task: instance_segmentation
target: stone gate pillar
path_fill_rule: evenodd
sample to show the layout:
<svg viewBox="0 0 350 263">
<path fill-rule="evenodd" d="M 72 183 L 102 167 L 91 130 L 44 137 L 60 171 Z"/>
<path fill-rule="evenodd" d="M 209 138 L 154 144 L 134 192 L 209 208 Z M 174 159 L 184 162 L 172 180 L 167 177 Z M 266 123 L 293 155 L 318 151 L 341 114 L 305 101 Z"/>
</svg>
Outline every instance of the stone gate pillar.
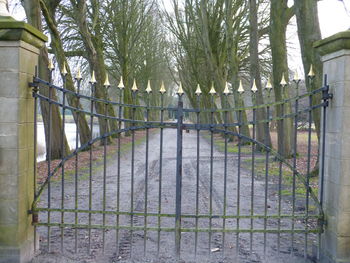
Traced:
<svg viewBox="0 0 350 263">
<path fill-rule="evenodd" d="M 47 39 L 41 32 L 23 22 L 16 21 L 9 17 L 0 17 L 0 263 L 10 263 L 27 262 L 32 258 L 34 241 L 32 222 L 32 217 L 28 214 L 33 198 L 34 171 L 33 132 L 34 101 L 28 83 L 32 81 L 35 68 L 38 62 L 39 50 Z"/>
<path fill-rule="evenodd" d="M 326 218 L 326 222 L 325 231 L 322 235 L 321 258 L 321 262 L 350 262 L 350 31 L 345 31 L 315 43 L 315 46 L 322 56 L 324 74 L 327 74 L 330 91 L 334 96 L 327 111 L 325 154 L 325 159 L 324 163 L 325 167 L 324 196 L 324 210 Z"/>
</svg>

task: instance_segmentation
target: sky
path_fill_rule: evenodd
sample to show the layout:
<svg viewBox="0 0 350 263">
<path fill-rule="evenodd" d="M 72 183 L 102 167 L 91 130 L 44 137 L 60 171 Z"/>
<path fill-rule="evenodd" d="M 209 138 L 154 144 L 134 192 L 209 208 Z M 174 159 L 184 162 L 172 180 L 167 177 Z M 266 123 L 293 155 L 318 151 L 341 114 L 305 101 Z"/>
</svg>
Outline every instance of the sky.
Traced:
<svg viewBox="0 0 350 263">
<path fill-rule="evenodd" d="M 350 0 L 344 0 L 346 9 L 345 11 L 344 5 L 341 1 L 337 0 L 323 0 L 318 2 L 318 6 L 320 26 L 323 37 L 327 37 L 341 31 L 345 30 L 350 29 Z"/>
</svg>

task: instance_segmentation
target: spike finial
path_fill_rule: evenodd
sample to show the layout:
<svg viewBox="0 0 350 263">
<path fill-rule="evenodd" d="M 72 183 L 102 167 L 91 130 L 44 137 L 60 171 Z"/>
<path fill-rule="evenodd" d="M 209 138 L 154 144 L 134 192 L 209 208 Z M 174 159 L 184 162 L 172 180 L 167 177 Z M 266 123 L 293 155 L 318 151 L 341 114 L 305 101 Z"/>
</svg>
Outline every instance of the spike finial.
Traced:
<svg viewBox="0 0 350 263">
<path fill-rule="evenodd" d="M 179 86 L 177 93 L 180 97 L 181 96 L 184 94 L 183 86 L 182 88 L 182 84 L 180 81 Z"/>
<path fill-rule="evenodd" d="M 209 92 L 209 94 L 213 96 L 214 95 L 216 94 L 216 91 L 214 87 L 214 83 L 212 82 L 211 88 Z"/>
<path fill-rule="evenodd" d="M 162 80 L 161 85 L 159 92 L 162 94 L 166 93 L 165 85 L 164 84 L 164 80 L 163 82 Z"/>
<path fill-rule="evenodd" d="M 271 81 L 270 77 L 268 80 L 265 88 L 267 89 L 265 90 L 271 91 L 273 87 Z"/>
<path fill-rule="evenodd" d="M 146 91 L 149 95 L 152 91 L 151 84 L 150 85 L 150 80 L 148 80 L 147 89 L 146 87 Z"/>
<path fill-rule="evenodd" d="M 311 63 L 310 69 L 308 75 L 309 78 L 313 78 L 315 75 L 314 68 L 313 70 L 313 66 Z"/>
<path fill-rule="evenodd" d="M 79 67 L 76 74 L 75 79 L 77 80 L 81 80 L 82 78 L 80 67 Z"/>
<path fill-rule="evenodd" d="M 51 72 L 52 71 L 54 70 L 54 66 L 53 61 L 51 58 L 49 59 L 48 68 Z"/>
<path fill-rule="evenodd" d="M 96 71 L 92 71 L 92 73 L 90 81 L 91 84 L 95 84 L 96 83 L 95 72 Z"/>
<path fill-rule="evenodd" d="M 224 94 L 225 95 L 229 95 L 231 93 L 229 88 L 229 84 L 227 81 L 225 84 L 225 88 L 223 92 Z"/>
<path fill-rule="evenodd" d="M 136 79 L 133 80 L 133 85 L 131 89 L 133 93 L 134 92 L 137 92 L 138 91 L 137 82 L 136 84 Z"/>
<path fill-rule="evenodd" d="M 237 90 L 239 94 L 243 94 L 244 92 L 243 83 L 242 85 L 242 80 L 240 80 L 240 82 L 238 90 Z"/>
<path fill-rule="evenodd" d="M 253 83 L 251 90 L 253 93 L 256 93 L 258 90 L 256 83 L 256 81 L 254 78 Z"/>
<path fill-rule="evenodd" d="M 285 78 L 284 73 L 282 76 L 282 79 L 280 83 L 281 86 L 286 86 L 288 84 Z"/>
<path fill-rule="evenodd" d="M 300 80 L 300 78 L 298 74 L 298 72 L 296 69 L 293 80 L 295 82 L 299 82 Z"/>
<path fill-rule="evenodd" d="M 119 90 L 120 89 L 124 89 L 125 88 L 123 80 L 123 78 L 121 75 L 120 81 L 118 85 Z"/>
<path fill-rule="evenodd" d="M 200 86 L 200 84 L 197 84 L 197 87 L 195 93 L 197 96 L 200 96 L 202 93 Z"/>
<path fill-rule="evenodd" d="M 63 66 L 63 68 L 61 74 L 64 76 L 66 76 L 68 72 L 67 71 L 66 64 L 64 61 Z"/>
<path fill-rule="evenodd" d="M 106 78 L 104 84 L 105 87 L 110 87 L 110 85 L 108 73 L 106 73 Z"/>
</svg>

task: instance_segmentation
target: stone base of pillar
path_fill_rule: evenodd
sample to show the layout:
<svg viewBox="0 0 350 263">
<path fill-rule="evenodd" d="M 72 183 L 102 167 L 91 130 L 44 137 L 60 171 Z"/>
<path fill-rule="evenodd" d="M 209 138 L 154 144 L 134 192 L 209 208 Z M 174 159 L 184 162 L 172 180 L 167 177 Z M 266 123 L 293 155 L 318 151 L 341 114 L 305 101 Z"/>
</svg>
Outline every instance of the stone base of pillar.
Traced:
<svg viewBox="0 0 350 263">
<path fill-rule="evenodd" d="M 29 213 L 34 196 L 34 101 L 28 83 L 32 81 L 41 48 L 47 39 L 42 33 L 25 23 L 5 18 L 0 18 L 0 263 L 23 263 L 30 262 L 34 254 L 34 228 L 32 224 L 32 217 Z"/>
<path fill-rule="evenodd" d="M 323 206 L 326 222 L 325 231 L 322 235 L 320 252 L 321 256 L 320 262 L 327 263 L 350 263 L 350 160 L 350 92 L 350 31 L 344 31 L 315 43 L 315 46 L 322 56 L 323 66 L 323 73 L 327 75 L 328 82 L 333 98 L 330 103 L 327 113 L 327 118 L 326 131 L 321 131 L 326 133 L 326 140 L 325 145 L 320 147 L 325 147 L 324 166 L 324 195 Z"/>
<path fill-rule="evenodd" d="M 34 245 L 33 238 L 31 238 L 31 239 L 24 242 L 18 247 L 12 247 L 0 246 L 0 263 L 27 263 L 31 261 L 34 256 Z M 37 238 L 36 242 L 37 248 L 39 245 L 39 241 Z"/>
</svg>

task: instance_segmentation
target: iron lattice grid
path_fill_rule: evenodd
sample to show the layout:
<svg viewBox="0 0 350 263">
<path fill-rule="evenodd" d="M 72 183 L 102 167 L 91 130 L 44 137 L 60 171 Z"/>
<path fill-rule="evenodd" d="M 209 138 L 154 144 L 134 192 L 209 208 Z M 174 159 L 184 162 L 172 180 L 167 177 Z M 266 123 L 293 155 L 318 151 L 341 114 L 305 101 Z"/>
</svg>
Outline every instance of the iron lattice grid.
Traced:
<svg viewBox="0 0 350 263">
<path fill-rule="evenodd" d="M 91 135 L 95 118 L 118 122 L 118 129 L 106 132 L 95 138 L 91 137 L 88 143 L 80 146 L 78 142 L 79 125 L 76 129 L 76 148 L 67 156 L 63 156 L 57 166 L 53 167 L 49 148 L 47 164 L 49 172 L 45 181 L 38 187 L 35 179 L 35 195 L 31 211 L 35 228 L 47 227 L 47 248 L 50 252 L 52 229 L 60 229 L 60 246 L 63 251 L 66 239 L 72 239 L 65 236 L 66 228 L 74 230 L 75 252 L 79 250 L 79 231 L 88 230 L 88 249 L 90 253 L 92 244 L 92 230 L 101 230 L 103 251 L 106 245 L 106 230 L 115 230 L 116 245 L 120 253 L 122 240 L 127 235 L 132 240 L 136 232 L 143 232 L 144 247 L 143 252 L 147 253 L 147 234 L 156 233 L 157 244 L 156 248 L 158 257 L 161 250 L 161 233 L 174 233 L 175 256 L 179 257 L 182 250 L 180 237 L 185 233 L 193 233 L 194 254 L 197 254 L 200 233 L 208 233 L 208 252 L 212 251 L 213 236 L 219 233 L 222 244 L 219 250 L 225 250 L 225 236 L 235 235 L 236 256 L 240 254 L 240 240 L 244 234 L 248 234 L 250 242 L 249 249 L 252 255 L 254 236 L 261 234 L 263 241 L 263 252 L 266 256 L 269 235 L 273 234 L 277 248 L 273 249 L 279 253 L 281 249 L 281 239 L 284 233 L 290 236 L 290 253 L 295 253 L 297 244 L 302 239 L 303 249 L 297 250 L 307 258 L 311 252 L 309 237 L 323 232 L 324 217 L 322 208 L 323 190 L 323 166 L 321 172 L 319 199 L 310 187 L 311 159 L 311 145 L 313 125 L 312 117 L 313 111 L 323 108 L 322 123 L 325 128 L 327 106 L 331 95 L 326 80 L 324 87 L 319 89 L 279 101 L 255 106 L 253 93 L 253 107 L 228 107 L 228 102 L 232 96 L 241 96 L 241 94 L 225 94 L 222 108 L 213 107 L 209 109 L 183 107 L 183 94 L 178 94 L 178 107 L 164 107 L 164 93 L 160 94 L 161 106 L 152 106 L 149 102 L 150 92 L 145 92 L 145 105 L 136 104 L 137 90 L 132 91 L 133 104 L 123 104 L 124 89 L 120 87 L 118 102 L 94 97 L 95 82 L 90 83 L 92 92 L 90 97 L 80 93 L 81 78 L 77 80 L 77 93 L 65 88 L 65 76 L 63 76 L 63 86 L 59 87 L 36 77 L 31 85 L 35 102 L 35 110 L 34 141 L 37 136 L 37 105 L 39 101 L 49 104 L 49 116 L 52 114 L 52 107 L 56 106 L 62 110 L 62 133 L 65 133 L 65 121 L 66 111 L 76 112 L 78 117 L 83 114 L 90 119 Z M 112 136 L 119 135 L 127 132 L 131 133 L 131 153 L 130 190 L 129 195 L 123 195 L 121 146 L 120 135 L 117 140 L 117 176 L 113 193 L 116 197 L 112 206 L 109 202 L 108 189 L 107 139 Z M 272 122 L 278 122 L 282 125 L 287 118 L 293 120 L 293 157 L 287 160 L 275 150 L 256 139 L 257 126 L 261 123 L 269 127 Z M 196 149 L 192 157 L 196 164 L 195 197 L 191 211 L 184 211 L 182 207 L 184 191 L 183 178 L 183 130 L 195 131 Z M 164 205 L 162 184 L 168 179 L 163 173 L 164 132 L 169 129 L 176 130 L 176 160 L 174 204 L 168 209 Z M 158 129 L 159 135 L 158 199 L 152 201 L 156 208 L 152 210 L 148 208 L 149 162 L 150 134 L 151 129 Z M 145 130 L 144 181 L 146 186 L 143 192 L 144 204 L 141 210 L 136 203 L 135 185 L 137 180 L 135 169 L 135 132 L 139 130 Z M 98 142 L 102 142 L 104 150 L 102 180 L 102 197 L 98 206 L 94 202 L 93 181 L 92 146 Z M 215 175 L 215 134 L 221 134 L 225 140 L 221 158 L 223 187 L 222 206 L 220 211 L 214 209 Z M 297 170 L 298 123 L 301 115 L 307 116 L 307 171 L 303 173 Z M 201 207 L 201 193 L 200 179 L 202 175 L 201 160 L 201 148 L 203 133 L 206 134 L 209 143 L 207 163 L 208 167 L 207 175 L 209 179 L 207 209 L 205 213 Z M 88 148 L 90 154 L 90 159 L 87 183 L 88 190 L 87 206 L 80 207 L 79 184 L 87 182 L 79 179 L 79 154 Z M 66 187 L 64 163 L 75 157 L 74 192 L 74 200 L 70 207 L 65 200 Z M 242 197 L 241 181 L 247 180 L 247 168 L 241 164 L 248 161 L 250 165 L 248 177 L 250 181 L 250 208 L 241 208 Z M 290 208 L 286 209 L 284 197 L 286 169 L 290 171 L 291 189 Z M 66 96 L 73 96 L 77 101 L 86 100 L 90 105 L 90 110 L 79 109 L 66 104 Z M 259 158 L 265 163 L 265 172 L 262 178 L 258 179 L 255 170 L 256 163 Z M 304 209 L 298 210 L 300 201 L 297 195 L 298 187 L 303 187 L 305 191 L 303 205 Z M 228 151 L 231 137 L 237 138 L 237 152 L 233 154 Z M 262 197 L 259 203 L 255 192 L 258 180 L 262 181 Z M 48 98 L 38 92 L 38 85 L 48 86 L 49 94 Z M 108 104 L 118 109 L 118 117 L 110 116 L 107 111 Z M 52 177 L 60 171 L 61 184 L 52 186 Z M 272 162 L 278 163 L 278 175 L 272 175 L 269 170 Z M 257 120 L 257 112 L 261 109 L 265 110 L 267 119 Z M 240 130 L 246 124 L 250 126 L 251 136 L 244 135 Z M 53 90 L 62 94 L 62 102 L 52 99 Z M 242 118 L 242 112 L 251 111 L 251 117 L 245 124 Z M 271 111 L 281 106 L 281 116 L 271 116 Z M 105 106 L 103 114 L 95 112 L 97 103 Z M 150 112 L 157 112 L 160 120 L 150 120 Z M 49 118 L 48 140 L 51 141 L 52 120 Z M 122 113 L 129 109 L 132 113 L 130 119 L 124 118 Z M 223 118 L 223 123 L 215 123 L 215 117 L 218 113 Z M 249 154 L 242 153 L 247 142 L 251 148 Z M 143 119 L 135 119 L 137 110 L 143 112 Z M 315 95 L 323 98 L 316 106 L 313 101 Z M 184 114 L 191 119 L 191 123 L 183 122 Z M 230 173 L 229 165 L 236 167 L 235 174 Z M 176 115 L 175 120 L 167 120 L 165 116 Z M 122 205 L 126 198 L 130 207 L 128 209 Z M 284 110 L 288 105 L 292 111 L 285 115 Z M 236 121 L 229 122 L 230 113 L 234 116 Z M 215 95 L 211 95 L 211 105 L 214 105 Z M 96 215 L 102 215 L 101 220 L 93 220 Z M 197 95 L 197 104 L 200 105 L 201 96 Z M 326 141 L 322 132 L 321 145 Z M 275 196 L 271 199 L 271 188 Z M 260 209 L 256 208 L 255 201 L 259 204 Z M 295 82 L 297 92 L 299 82 Z M 232 189 L 235 194 L 230 195 Z M 192 220 L 191 224 L 185 221 Z M 313 236 L 311 242 L 315 242 Z"/>
</svg>

